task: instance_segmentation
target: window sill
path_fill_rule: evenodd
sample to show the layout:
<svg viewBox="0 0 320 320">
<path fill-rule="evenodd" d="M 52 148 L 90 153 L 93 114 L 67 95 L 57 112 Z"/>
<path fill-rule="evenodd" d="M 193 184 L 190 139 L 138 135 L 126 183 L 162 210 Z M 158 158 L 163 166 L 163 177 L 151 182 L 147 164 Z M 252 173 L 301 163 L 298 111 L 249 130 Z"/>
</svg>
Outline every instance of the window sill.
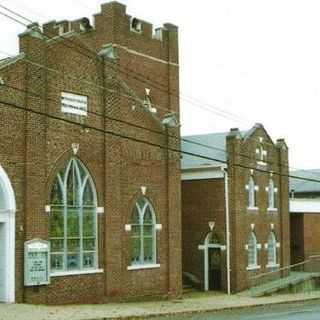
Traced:
<svg viewBox="0 0 320 320">
<path fill-rule="evenodd" d="M 257 265 L 253 265 L 255 266 L 249 266 L 245 269 L 248 271 L 253 271 L 261 269 L 261 266 Z"/>
<path fill-rule="evenodd" d="M 56 277 L 71 276 L 80 275 L 93 274 L 102 273 L 105 271 L 102 269 L 89 269 L 87 270 L 83 270 L 67 271 L 55 272 L 50 274 L 50 277 Z"/>
<path fill-rule="evenodd" d="M 258 211 L 259 210 L 258 207 L 247 207 L 247 210 L 250 211 Z"/>
<path fill-rule="evenodd" d="M 262 166 L 267 166 L 267 162 L 263 161 L 259 160 L 261 161 L 257 161 L 257 165 Z"/>
<path fill-rule="evenodd" d="M 278 209 L 276 208 L 267 208 L 267 211 L 270 213 L 277 213 Z"/>
<path fill-rule="evenodd" d="M 135 265 L 129 266 L 128 265 L 127 270 L 134 270 L 151 269 L 160 268 L 160 264 L 147 264 L 145 265 Z"/>
<path fill-rule="evenodd" d="M 277 268 L 281 266 L 278 264 L 269 264 L 265 266 L 267 267 L 266 268 L 270 269 L 271 268 Z"/>
</svg>

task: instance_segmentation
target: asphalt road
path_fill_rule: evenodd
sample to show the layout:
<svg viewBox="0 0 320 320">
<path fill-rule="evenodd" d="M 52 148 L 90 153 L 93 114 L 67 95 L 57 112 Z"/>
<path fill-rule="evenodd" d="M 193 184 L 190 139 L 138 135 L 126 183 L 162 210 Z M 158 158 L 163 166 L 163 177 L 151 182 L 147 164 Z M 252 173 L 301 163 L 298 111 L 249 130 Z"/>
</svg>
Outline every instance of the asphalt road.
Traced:
<svg viewBox="0 0 320 320">
<path fill-rule="evenodd" d="M 237 310 L 211 313 L 206 313 L 202 314 L 178 316 L 161 318 L 157 318 L 158 320 L 162 319 L 171 320 L 178 320 L 182 319 L 189 320 L 262 320 L 266 319 L 277 320 L 320 320 L 320 300 L 315 302 L 311 302 L 291 304 L 277 305 L 270 306 L 249 308 Z"/>
</svg>

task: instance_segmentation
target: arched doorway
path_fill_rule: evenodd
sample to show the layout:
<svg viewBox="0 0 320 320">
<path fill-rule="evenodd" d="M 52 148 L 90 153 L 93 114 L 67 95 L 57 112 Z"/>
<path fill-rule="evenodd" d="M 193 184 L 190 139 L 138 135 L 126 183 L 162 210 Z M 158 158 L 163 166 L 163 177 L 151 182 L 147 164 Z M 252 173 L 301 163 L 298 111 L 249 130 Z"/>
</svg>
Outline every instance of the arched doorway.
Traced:
<svg viewBox="0 0 320 320">
<path fill-rule="evenodd" d="M 213 232 L 209 232 L 206 237 L 203 245 L 199 245 L 199 249 L 204 251 L 204 291 L 213 290 L 221 290 L 221 250 L 225 250 L 225 246 L 221 246 L 218 236 Z"/>
<path fill-rule="evenodd" d="M 8 177 L 0 164 L 0 257 L 1 255 L 0 264 L 0 302 L 15 302 L 15 213 L 16 209 L 15 200 L 13 189 Z"/>
</svg>

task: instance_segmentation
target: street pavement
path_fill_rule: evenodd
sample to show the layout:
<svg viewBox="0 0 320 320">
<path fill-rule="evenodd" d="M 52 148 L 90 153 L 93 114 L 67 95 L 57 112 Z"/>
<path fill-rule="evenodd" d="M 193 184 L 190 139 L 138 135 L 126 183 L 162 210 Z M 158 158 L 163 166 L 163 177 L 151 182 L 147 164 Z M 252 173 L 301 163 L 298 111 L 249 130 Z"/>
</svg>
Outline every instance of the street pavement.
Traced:
<svg viewBox="0 0 320 320">
<path fill-rule="evenodd" d="M 271 305 L 260 307 L 255 307 L 243 310 L 234 310 L 222 311 L 218 312 L 192 315 L 167 317 L 155 318 L 155 320 L 160 320 L 164 319 L 169 320 L 178 320 L 182 319 L 187 320 L 266 320 L 270 319 L 275 320 L 320 320 L 320 306 L 319 302 L 298 302 L 300 303 L 277 305 Z"/>
<path fill-rule="evenodd" d="M 270 307 L 265 310 L 273 311 L 277 306 L 274 304 L 285 303 L 294 303 L 316 299 L 320 304 L 320 290 L 308 293 L 277 295 L 267 297 L 255 298 L 239 295 L 233 295 L 229 296 L 221 293 L 198 293 L 184 296 L 182 300 L 166 301 L 132 302 L 130 303 L 112 303 L 96 305 L 79 305 L 57 306 L 28 305 L 24 304 L 0 304 L 0 320 L 85 320 L 126 319 L 139 319 L 152 316 L 160 316 L 167 315 L 166 320 L 175 315 L 172 319 L 187 319 L 188 315 L 192 314 L 200 316 L 205 312 L 204 316 L 208 316 L 210 318 L 194 318 L 197 319 L 212 319 L 217 320 L 216 314 L 210 315 L 210 312 L 217 311 L 223 311 L 221 319 L 227 319 L 234 320 L 243 319 L 269 319 L 276 320 L 275 316 L 270 311 L 267 318 L 264 314 L 258 311 L 255 316 L 265 316 L 258 318 L 249 318 L 251 312 L 253 307 L 265 305 Z M 316 316 L 310 320 L 320 320 L 320 315 L 317 309 L 310 309 L 310 315 Z M 308 320 L 310 319 L 305 317 L 299 318 L 293 318 L 295 309 L 293 309 L 292 313 L 285 318 L 278 319 L 303 320 Z M 243 314 L 245 318 L 236 318 L 236 316 Z M 308 310 L 305 310 L 304 317 Z"/>
</svg>

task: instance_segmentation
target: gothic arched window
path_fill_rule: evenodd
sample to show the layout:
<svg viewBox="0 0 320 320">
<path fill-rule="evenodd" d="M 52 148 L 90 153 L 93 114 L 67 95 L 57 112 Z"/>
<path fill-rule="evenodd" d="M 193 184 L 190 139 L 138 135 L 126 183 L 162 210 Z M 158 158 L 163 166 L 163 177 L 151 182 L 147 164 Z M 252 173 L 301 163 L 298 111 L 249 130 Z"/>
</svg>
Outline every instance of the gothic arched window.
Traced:
<svg viewBox="0 0 320 320">
<path fill-rule="evenodd" d="M 145 197 L 141 197 L 135 204 L 132 214 L 131 221 L 131 265 L 139 265 L 156 264 L 156 219 L 155 215 L 154 210 L 151 204 Z"/>
<path fill-rule="evenodd" d="M 252 230 L 252 232 L 250 232 L 247 246 L 248 248 L 248 267 L 254 267 L 258 265 L 257 256 L 257 239 L 255 234 Z"/>
<path fill-rule="evenodd" d="M 257 186 L 255 184 L 254 178 L 251 176 L 250 175 L 248 186 L 247 184 L 248 198 L 248 208 L 255 208 L 256 206 L 256 196 Z"/>
<path fill-rule="evenodd" d="M 276 187 L 275 189 L 274 183 L 272 178 L 270 178 L 268 188 L 268 209 L 276 209 L 277 205 L 277 193 L 278 189 Z"/>
<path fill-rule="evenodd" d="M 271 266 L 276 265 L 277 261 L 276 254 L 276 239 L 275 234 L 272 230 L 269 234 L 268 239 L 267 245 L 268 259 L 268 265 Z"/>
<path fill-rule="evenodd" d="M 51 251 L 51 269 L 52 273 L 64 271 L 81 270 L 92 269 L 97 267 L 97 203 L 95 186 L 89 173 L 81 162 L 76 158 L 72 158 L 57 174 L 53 183 L 50 198 L 50 216 L 49 223 L 50 227 L 49 232 Z"/>
</svg>

